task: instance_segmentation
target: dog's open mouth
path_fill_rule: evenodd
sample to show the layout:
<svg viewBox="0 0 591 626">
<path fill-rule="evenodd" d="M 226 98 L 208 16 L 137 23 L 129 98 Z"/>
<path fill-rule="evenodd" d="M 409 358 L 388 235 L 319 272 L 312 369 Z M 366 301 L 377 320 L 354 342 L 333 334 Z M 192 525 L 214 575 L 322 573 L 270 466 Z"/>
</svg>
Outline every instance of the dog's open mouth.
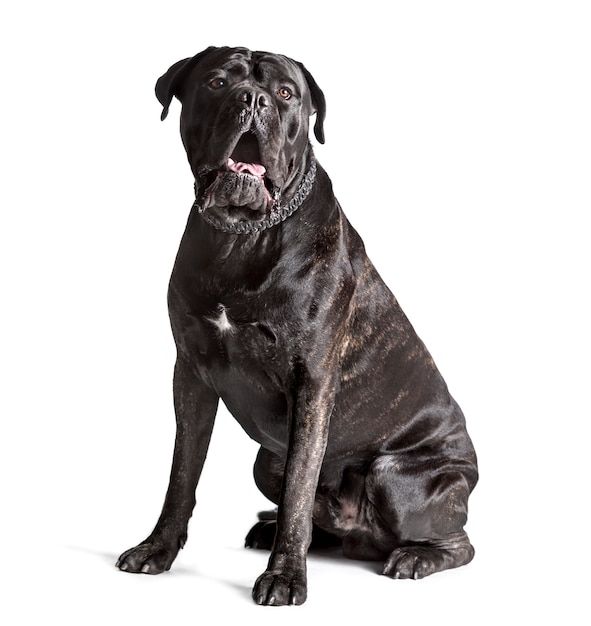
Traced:
<svg viewBox="0 0 591 626">
<path fill-rule="evenodd" d="M 279 190 L 267 176 L 267 169 L 262 163 L 258 139 L 253 132 L 248 131 L 241 135 L 236 144 L 220 169 L 211 168 L 206 166 L 202 170 L 203 174 L 198 182 L 201 198 L 201 205 L 204 210 L 210 207 L 238 207 L 266 213 L 271 209 L 278 199 L 279 195 Z"/>
<path fill-rule="evenodd" d="M 266 172 L 266 168 L 262 165 L 258 139 L 253 132 L 248 131 L 240 137 L 227 162 L 228 170 L 240 173 L 247 173 L 263 178 Z"/>
</svg>

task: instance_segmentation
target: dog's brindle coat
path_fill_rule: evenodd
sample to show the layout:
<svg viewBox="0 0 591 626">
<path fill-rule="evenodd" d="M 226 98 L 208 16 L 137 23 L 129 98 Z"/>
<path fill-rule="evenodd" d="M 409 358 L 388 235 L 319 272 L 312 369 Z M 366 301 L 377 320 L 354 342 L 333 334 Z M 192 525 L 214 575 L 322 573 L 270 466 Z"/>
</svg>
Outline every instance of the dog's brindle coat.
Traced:
<svg viewBox="0 0 591 626">
<path fill-rule="evenodd" d="M 385 560 L 383 574 L 395 578 L 418 578 L 471 561 L 474 551 L 464 530 L 468 497 L 477 480 L 476 457 L 461 413 L 428 352 L 367 257 L 361 239 L 348 222 L 334 196 L 328 176 L 319 164 L 313 185 L 293 214 L 278 223 L 269 222 L 294 196 L 315 162 L 307 131 L 310 116 L 316 112 L 315 136 L 323 144 L 324 96 L 308 71 L 300 64 L 282 56 L 236 48 L 212 48 L 172 66 L 155 87 L 165 118 L 173 95 L 182 102 L 181 135 L 195 179 L 196 201 L 183 236 L 170 283 L 169 309 L 178 355 L 173 377 L 177 431 L 170 483 L 161 515 L 151 536 L 118 559 L 121 570 L 156 574 L 168 569 L 184 543 L 220 397 L 248 434 L 261 445 L 254 469 L 255 481 L 265 496 L 278 505 L 276 520 L 264 515 L 247 536 L 247 546 L 272 549 L 267 570 L 257 579 L 252 595 L 258 604 L 301 604 L 306 598 L 306 554 L 311 543 L 325 544 L 338 540 L 348 558 Z M 242 234 L 233 232 L 236 224 L 255 227 Z"/>
</svg>

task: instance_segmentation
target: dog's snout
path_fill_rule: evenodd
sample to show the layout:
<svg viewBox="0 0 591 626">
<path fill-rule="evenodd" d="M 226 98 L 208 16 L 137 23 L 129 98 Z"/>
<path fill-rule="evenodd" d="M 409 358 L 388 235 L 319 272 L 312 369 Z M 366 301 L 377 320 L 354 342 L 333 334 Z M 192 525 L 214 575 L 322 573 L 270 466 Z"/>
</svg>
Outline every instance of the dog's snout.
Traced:
<svg viewBox="0 0 591 626">
<path fill-rule="evenodd" d="M 269 104 L 268 96 L 263 92 L 252 89 L 246 89 L 239 92 L 237 99 L 241 102 L 245 104 L 247 109 L 261 109 L 267 107 Z"/>
</svg>

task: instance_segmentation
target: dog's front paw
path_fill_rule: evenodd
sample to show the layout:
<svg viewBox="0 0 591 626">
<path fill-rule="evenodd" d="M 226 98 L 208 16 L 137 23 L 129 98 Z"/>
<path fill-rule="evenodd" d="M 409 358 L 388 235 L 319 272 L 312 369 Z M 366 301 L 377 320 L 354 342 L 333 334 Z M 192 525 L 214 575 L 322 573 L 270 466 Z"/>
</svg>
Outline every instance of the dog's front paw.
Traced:
<svg viewBox="0 0 591 626">
<path fill-rule="evenodd" d="M 179 548 L 161 541 L 151 540 L 146 541 L 131 549 L 123 553 L 119 558 L 116 565 L 122 571 L 133 573 L 159 574 L 170 569 L 172 563 L 177 555 Z"/>
<path fill-rule="evenodd" d="M 294 570 L 288 568 L 281 570 L 268 570 L 261 575 L 257 580 L 254 586 L 252 594 L 254 601 L 260 605 L 280 606 L 287 605 L 299 605 L 305 602 L 307 595 L 307 588 L 305 568 Z"/>
</svg>

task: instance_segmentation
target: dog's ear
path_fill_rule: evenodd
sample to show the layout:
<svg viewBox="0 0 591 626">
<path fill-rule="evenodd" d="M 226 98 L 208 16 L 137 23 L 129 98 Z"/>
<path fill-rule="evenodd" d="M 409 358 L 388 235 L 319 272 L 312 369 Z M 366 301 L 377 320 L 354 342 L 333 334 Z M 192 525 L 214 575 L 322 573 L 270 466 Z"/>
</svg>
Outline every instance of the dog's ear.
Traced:
<svg viewBox="0 0 591 626">
<path fill-rule="evenodd" d="M 170 67 L 166 73 L 158 79 L 155 88 L 156 97 L 163 106 L 161 117 L 163 121 L 167 116 L 170 104 L 172 100 L 173 96 L 179 97 L 185 79 L 194 66 L 210 53 L 218 48 L 211 46 L 192 57 L 179 61 Z"/>
<path fill-rule="evenodd" d="M 325 142 L 324 129 L 324 122 L 326 115 L 326 103 L 324 95 L 322 91 L 311 74 L 302 63 L 298 63 L 299 66 L 303 73 L 308 85 L 312 98 L 312 102 L 316 112 L 316 119 L 314 127 L 314 133 L 319 143 L 324 144 Z"/>
</svg>

